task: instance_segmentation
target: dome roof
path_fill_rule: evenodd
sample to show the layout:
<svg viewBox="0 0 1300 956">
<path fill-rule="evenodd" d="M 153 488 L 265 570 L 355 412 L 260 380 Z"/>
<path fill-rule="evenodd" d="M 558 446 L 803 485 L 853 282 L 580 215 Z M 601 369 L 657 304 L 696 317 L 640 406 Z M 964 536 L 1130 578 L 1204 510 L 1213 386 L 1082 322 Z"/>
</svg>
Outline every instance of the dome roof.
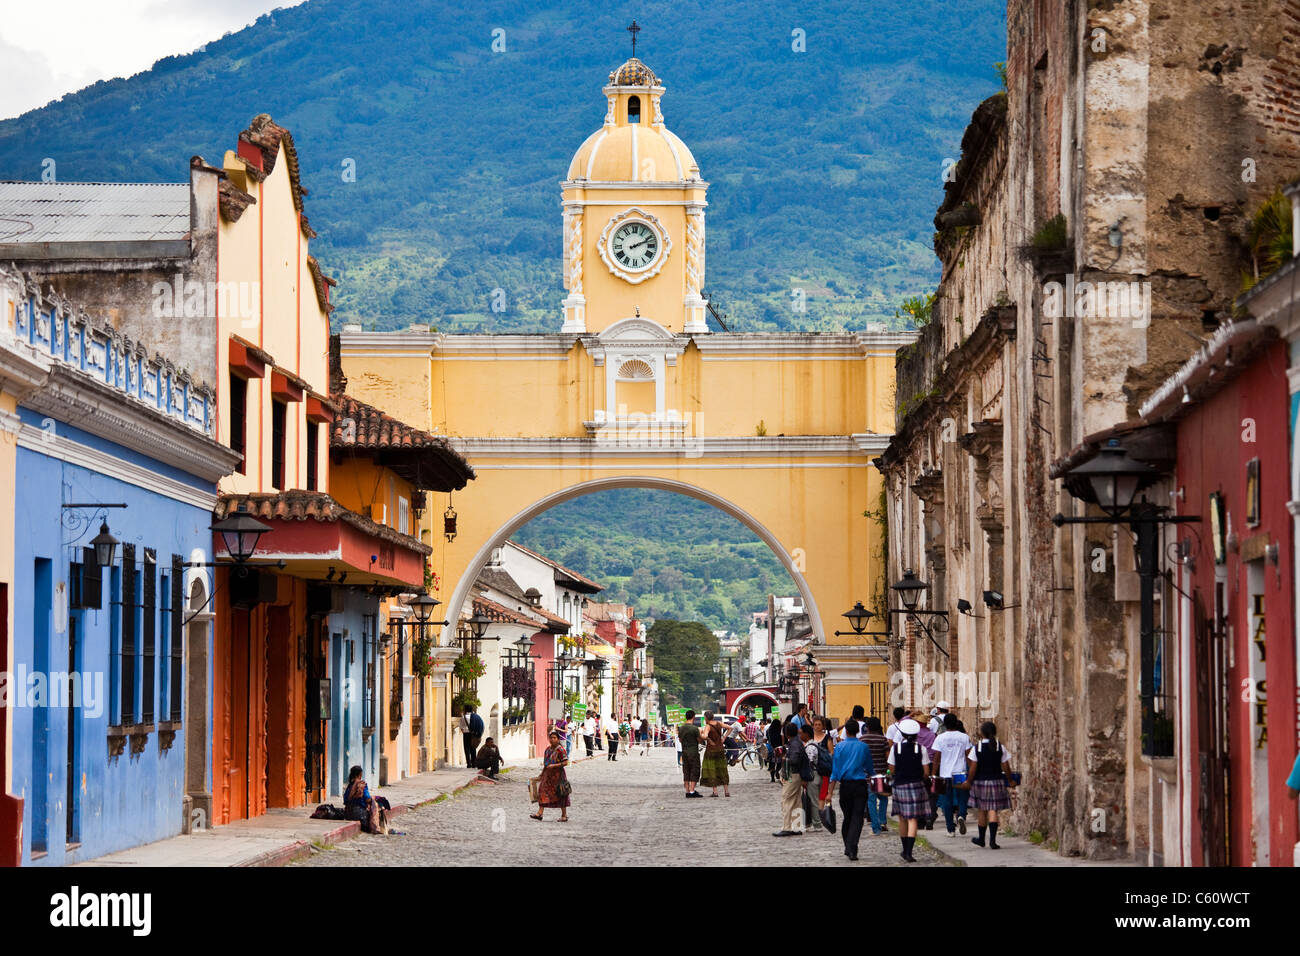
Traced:
<svg viewBox="0 0 1300 956">
<path fill-rule="evenodd" d="M 636 57 L 632 57 L 616 70 L 610 73 L 609 78 L 610 85 L 623 86 L 651 87 L 660 85 L 658 78 L 651 69 Z"/>
<path fill-rule="evenodd" d="M 631 124 L 623 126 L 606 127 L 593 134 L 579 147 L 570 164 L 566 179 L 611 182 L 676 182 L 700 178 L 698 166 L 692 153 L 676 135 L 660 126 Z"/>
<path fill-rule="evenodd" d="M 641 61 L 634 56 L 609 75 L 609 86 L 604 90 L 609 104 L 604 126 L 587 138 L 574 155 L 566 176 L 567 181 L 616 182 L 676 182 L 700 180 L 697 161 L 682 140 L 665 128 L 659 106 L 662 89 L 658 77 Z"/>
</svg>

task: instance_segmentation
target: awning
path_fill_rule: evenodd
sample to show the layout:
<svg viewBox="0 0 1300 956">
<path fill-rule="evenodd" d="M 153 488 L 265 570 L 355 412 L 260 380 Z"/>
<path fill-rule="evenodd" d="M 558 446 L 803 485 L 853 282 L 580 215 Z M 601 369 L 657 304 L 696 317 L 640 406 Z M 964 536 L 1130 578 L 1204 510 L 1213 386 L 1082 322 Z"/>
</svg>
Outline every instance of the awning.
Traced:
<svg viewBox="0 0 1300 956">
<path fill-rule="evenodd" d="M 283 574 L 304 579 L 359 586 L 401 586 L 418 590 L 424 587 L 424 561 L 433 549 L 414 538 L 396 531 L 344 507 L 323 492 L 291 491 L 277 494 L 228 494 L 220 497 L 212 515 L 216 521 L 240 510 L 271 526 L 272 530 L 262 535 L 252 560 L 259 565 L 283 561 Z M 221 535 L 214 534 L 214 556 L 218 561 L 230 559 Z"/>
</svg>

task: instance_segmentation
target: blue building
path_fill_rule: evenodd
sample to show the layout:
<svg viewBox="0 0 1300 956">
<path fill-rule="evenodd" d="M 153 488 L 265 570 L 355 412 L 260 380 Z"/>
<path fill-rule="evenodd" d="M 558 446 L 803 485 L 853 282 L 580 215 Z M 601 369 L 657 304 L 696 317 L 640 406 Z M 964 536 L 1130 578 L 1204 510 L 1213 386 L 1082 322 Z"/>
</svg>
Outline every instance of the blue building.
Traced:
<svg viewBox="0 0 1300 956">
<path fill-rule="evenodd" d="M 11 651 L 6 693 L 10 728 L 11 793 L 22 800 L 22 864 L 61 864 L 77 862 L 188 831 L 191 794 L 211 793 L 211 575 L 211 525 L 218 478 L 233 470 L 239 456 L 214 440 L 215 394 L 142 343 L 127 339 L 20 274 L 0 270 L 11 331 L 0 347 L 21 355 L 36 370 L 17 397 Z M 102 567 L 92 543 L 106 532 L 116 542 L 111 562 Z"/>
</svg>

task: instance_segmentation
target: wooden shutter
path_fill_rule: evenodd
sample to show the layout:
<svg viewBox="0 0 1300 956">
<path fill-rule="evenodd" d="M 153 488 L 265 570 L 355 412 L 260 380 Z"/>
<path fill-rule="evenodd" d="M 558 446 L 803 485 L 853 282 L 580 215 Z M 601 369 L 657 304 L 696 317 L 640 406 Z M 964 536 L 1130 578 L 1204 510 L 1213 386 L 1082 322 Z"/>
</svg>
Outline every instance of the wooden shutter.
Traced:
<svg viewBox="0 0 1300 956">
<path fill-rule="evenodd" d="M 183 567 L 181 556 L 173 554 L 171 564 L 170 593 L 170 631 L 169 644 L 171 660 L 169 701 L 170 705 L 170 719 L 175 722 L 182 721 L 183 683 L 183 639 L 186 610 L 184 606 Z"/>
<path fill-rule="evenodd" d="M 130 725 L 136 723 L 135 696 L 135 670 L 136 648 L 135 615 L 135 588 L 136 584 L 135 545 L 123 543 L 122 547 L 121 636 L 120 678 L 121 696 L 121 720 L 123 724 Z"/>
<path fill-rule="evenodd" d="M 141 723 L 153 723 L 155 712 L 155 690 L 157 622 L 158 618 L 156 552 L 150 548 L 144 548 L 143 573 L 142 619 L 143 623 L 142 646 L 142 694 Z"/>
<path fill-rule="evenodd" d="M 80 585 L 76 606 L 81 608 L 102 609 L 102 568 L 98 565 L 94 547 L 84 547 L 79 579 Z"/>
</svg>

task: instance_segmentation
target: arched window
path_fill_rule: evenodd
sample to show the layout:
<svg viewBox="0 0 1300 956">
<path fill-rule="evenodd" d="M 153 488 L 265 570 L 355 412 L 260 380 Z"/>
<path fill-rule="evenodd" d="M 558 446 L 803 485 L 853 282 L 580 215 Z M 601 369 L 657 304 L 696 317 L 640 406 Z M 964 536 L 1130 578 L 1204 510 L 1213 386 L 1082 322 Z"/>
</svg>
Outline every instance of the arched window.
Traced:
<svg viewBox="0 0 1300 956">
<path fill-rule="evenodd" d="M 638 96 L 629 96 L 627 109 L 628 111 L 628 122 L 631 124 L 640 124 L 641 108 L 640 101 Z"/>
</svg>

